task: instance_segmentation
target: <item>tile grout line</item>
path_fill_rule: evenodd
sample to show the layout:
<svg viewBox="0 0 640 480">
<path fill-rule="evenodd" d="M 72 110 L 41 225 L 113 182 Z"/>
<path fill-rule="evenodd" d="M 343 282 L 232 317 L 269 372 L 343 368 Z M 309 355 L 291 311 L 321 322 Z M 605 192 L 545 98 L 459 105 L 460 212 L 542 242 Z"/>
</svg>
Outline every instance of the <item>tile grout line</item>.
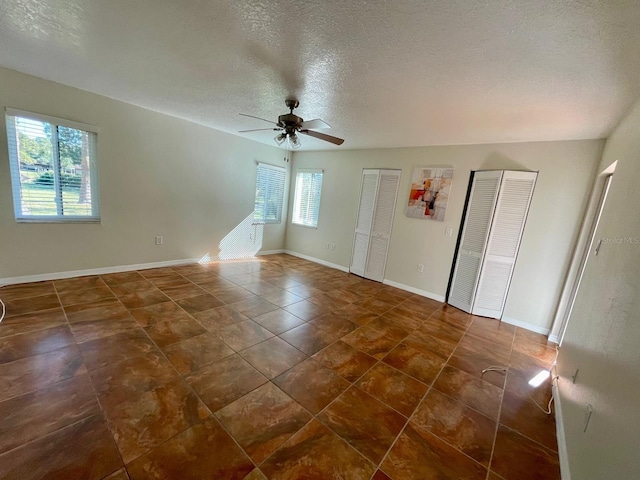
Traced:
<svg viewBox="0 0 640 480">
<path fill-rule="evenodd" d="M 213 411 L 209 410 L 211 413 L 210 417 L 213 417 L 216 421 L 232 439 L 234 442 L 249 459 L 254 465 L 254 467 L 260 469 L 259 465 L 260 465 L 264 464 L 265 461 L 278 451 L 281 446 L 290 438 L 294 436 L 296 432 L 289 437 L 276 448 L 269 457 L 265 458 L 258 466 L 256 464 L 251 457 L 245 450 L 238 442 L 234 436 L 228 431 L 226 427 L 217 417 Z M 276 388 L 288 397 L 294 402 L 306 411 L 311 417 L 309 421 L 302 427 L 298 431 L 302 430 L 302 428 L 304 428 L 311 422 L 315 419 L 316 421 L 317 419 L 315 415 L 314 415 L 298 402 L 277 386 L 273 381 L 273 379 L 270 379 L 256 369 L 256 370 L 268 380 L 264 383 L 254 388 L 247 392 L 243 395 L 229 404 L 230 404 L 250 394 L 267 383 L 269 383 L 273 384 Z M 246 361 L 255 369 L 255 366 L 254 366 L 240 355 L 240 352 L 247 349 L 237 350 L 227 344 L 231 350 L 233 350 L 235 354 L 239 355 L 242 359 Z M 190 388 L 199 400 L 206 406 L 206 404 L 200 397 L 193 389 L 189 383 L 185 380 L 186 381 L 184 382 L 188 384 Z M 346 441 L 345 443 L 360 455 L 362 456 L 362 454 L 361 454 L 350 445 Z M 180 432 L 164 442 L 162 443 L 165 443 L 181 433 L 183 432 Z M 247 317 L 255 323 L 258 323 L 253 320 L 253 318 L 252 317 Z M 291 345 L 292 347 L 298 351 L 301 351 L 295 347 L 296 346 Z M 282 307 L 278 307 L 278 309 L 285 311 Z M 293 368 L 299 364 L 295 365 L 289 369 L 287 371 Z M 253 346 L 258 345 L 256 344 L 253 345 L 246 348 L 250 348 Z M 307 357 L 304 361 L 311 357 L 312 356 L 307 356 Z M 339 435 L 337 437 L 344 441 Z M 158 349 L 164 354 L 160 348 L 159 346 Z M 306 357 L 307 353 L 302 352 Z M 277 335 L 274 335 L 274 337 L 269 337 L 272 338 L 277 337 Z M 270 339 L 266 339 L 262 341 L 264 342 Z M 161 445 L 159 445 L 153 448 L 157 448 Z M 282 374 L 286 372 L 286 371 L 281 373 L 278 376 Z M 263 297 L 260 297 L 262 296 L 255 294 L 261 298 Z M 218 411 L 226 407 L 226 406 L 218 410 Z M 245 288 L 243 287 L 239 285 L 240 288 Z M 301 319 L 302 320 L 306 323 L 307 323 L 305 320 Z M 153 339 L 150 339 L 154 344 Z M 180 375 L 183 378 L 179 373 L 180 372 L 176 372 Z M 186 429 L 191 428 L 190 426 Z M 228 305 L 232 305 L 230 304 L 225 304 Z M 239 302 L 235 302 L 233 303 L 237 303 Z M 259 342 L 257 343 L 261 343 L 263 342 Z M 170 362 L 168 359 L 166 360 Z M 197 322 L 197 319 L 193 319 L 196 320 Z M 284 342 L 284 339 L 280 339 L 283 340 Z"/>
<path fill-rule="evenodd" d="M 237 442 L 234 436 L 229 432 L 224 424 L 217 419 L 214 411 L 212 414 L 225 430 L 252 462 L 257 469 L 262 473 L 262 470 L 260 470 L 260 466 L 264 464 L 267 460 L 277 453 L 284 444 L 287 441 L 303 429 L 308 425 L 315 420 L 318 422 L 317 415 L 315 415 L 307 409 L 296 400 L 290 396 L 287 392 L 283 391 L 280 387 L 273 382 L 274 379 L 292 369 L 296 366 L 312 357 L 303 352 L 293 345 L 289 344 L 286 340 L 280 338 L 279 334 L 269 338 L 277 337 L 289 345 L 297 351 L 299 351 L 304 354 L 306 358 L 301 362 L 278 374 L 277 376 L 270 379 L 265 376 L 267 378 L 267 382 L 266 382 L 246 393 L 237 399 L 227 405 L 221 409 L 250 394 L 267 383 L 270 383 L 281 392 L 297 405 L 310 415 L 310 420 L 304 424 L 297 432 L 295 432 L 281 443 L 269 456 L 264 459 L 257 465 L 244 449 Z M 356 452 L 356 453 L 364 458 L 368 461 L 363 455 L 354 448 L 338 435 L 336 434 L 339 439 L 343 441 L 346 445 Z M 233 351 L 246 361 L 255 369 L 255 367 L 250 362 L 240 355 L 240 351 L 243 351 L 258 344 L 253 345 L 239 351 L 237 351 L 231 347 Z M 307 321 L 299 317 L 296 318 L 300 318 L 305 324 L 309 323 Z M 283 307 L 278 307 L 278 309 L 286 312 Z M 266 339 L 257 344 L 265 342 L 270 339 Z M 255 322 L 252 317 L 247 317 L 251 320 Z M 261 298 L 263 298 L 260 295 L 256 294 Z M 259 373 L 264 376 L 261 371 Z M 291 329 L 296 328 L 295 326 Z M 285 331 L 292 330 L 290 329 Z"/>
<path fill-rule="evenodd" d="M 63 431 L 68 429 L 91 418 L 100 416 L 102 412 L 98 412 L 78 420 L 62 427 L 58 429 L 45 434 L 10 449 L 0 454 L 0 458 L 19 449 L 32 444 L 42 439 L 46 438 Z M 107 474 L 107 476 L 113 473 L 118 470 L 114 470 L 114 471 Z M 124 462 L 123 466 L 117 468 L 124 468 Z M 110 435 L 112 433 L 109 431 Z"/>
<path fill-rule="evenodd" d="M 126 464 L 111 428 L 111 423 L 101 402 L 97 394 L 96 388 L 90 374 L 90 372 L 85 362 L 84 356 L 81 351 L 79 343 L 71 327 L 71 323 L 69 320 L 66 309 L 63 305 L 60 298 L 59 293 L 54 281 L 52 281 L 53 286 L 59 301 L 69 329 L 74 339 L 78 353 L 86 370 L 86 375 L 92 390 L 93 395 L 100 412 L 101 417 L 105 423 L 111 438 L 112 443 L 120 459 L 122 467 L 120 467 L 106 475 L 105 477 L 115 472 L 121 468 L 125 470 L 127 477 L 129 477 L 128 472 L 126 469 Z M 114 293 L 104 281 L 101 276 L 97 276 L 107 287 L 112 294 Z"/>
<path fill-rule="evenodd" d="M 149 338 L 156 346 L 162 355 L 167 361 L 175 371 L 180 378 L 193 394 L 207 409 L 210 413 L 209 416 L 204 418 L 200 422 L 190 426 L 172 436 L 160 444 L 154 447 L 152 450 L 157 448 L 173 439 L 184 432 L 200 424 L 208 418 L 212 418 L 229 437 L 233 442 L 240 450 L 249 460 L 253 465 L 254 469 L 258 468 L 258 467 L 251 457 L 245 450 L 238 442 L 234 436 L 228 431 L 226 426 L 219 420 L 214 411 L 212 411 L 206 403 L 194 389 L 192 385 L 187 380 L 175 367 L 171 361 L 166 356 L 166 355 L 160 346 L 156 344 L 154 340 L 150 336 Z M 188 315 L 200 325 L 208 332 L 210 331 L 199 323 L 190 313 L 183 309 L 187 315 Z M 234 352 L 232 355 L 240 355 L 235 349 L 228 345 L 227 346 Z M 261 387 L 263 385 L 267 382 L 265 382 L 245 394 L 246 395 Z M 193 282 L 183 275 L 177 272 L 176 273 L 195 285 L 195 282 Z M 176 302 L 170 298 L 170 300 L 174 303 L 180 308 L 183 308 Z M 149 452 L 146 453 L 136 458 L 136 460 L 141 457 Z M 231 355 L 228 355 L 226 358 L 230 357 Z M 143 328 L 148 335 L 147 331 Z M 259 372 L 261 375 L 263 374 Z"/>
<path fill-rule="evenodd" d="M 61 324 L 67 326 L 73 338 L 73 344 L 69 344 L 52 350 L 16 359 L 0 365 L 8 365 L 21 360 L 34 357 L 39 355 L 43 355 L 55 352 L 73 345 L 77 348 L 79 353 L 79 345 L 70 327 L 70 323 L 67 316 L 66 311 L 63 306 L 56 288 L 51 280 L 53 290 L 58 300 L 59 307 L 28 312 L 21 314 L 12 316 L 9 318 L 14 318 L 23 315 L 37 315 L 46 312 L 52 311 L 58 308 L 62 311 L 66 324 Z M 43 386 L 43 387 L 36 388 L 3 399 L 0 403 L 25 395 L 30 394 L 42 389 L 51 387 L 58 384 L 76 377 L 74 376 Z M 39 332 L 60 326 L 61 325 L 55 325 L 27 332 L 19 333 L 0 338 L 2 340 L 17 337 L 23 335 L 28 335 L 35 332 Z M 23 298 L 27 299 L 28 297 Z"/>
<path fill-rule="evenodd" d="M 341 396 L 345 393 L 352 388 L 358 388 L 355 386 L 355 382 L 361 379 L 367 373 L 379 363 L 381 362 L 381 359 L 375 359 L 378 361 L 374 364 L 365 372 L 353 382 L 350 382 L 335 372 L 332 372 L 340 378 L 350 383 L 349 385 L 345 390 L 341 392 L 330 402 L 322 409 L 316 414 L 314 414 L 292 397 L 286 392 L 281 389 L 278 385 L 274 383 L 274 379 L 299 365 L 301 363 L 311 359 L 319 364 L 323 368 L 327 368 L 320 362 L 312 358 L 314 355 L 336 343 L 344 336 L 343 334 L 340 338 L 328 345 L 319 350 L 312 355 L 308 355 L 303 361 L 298 363 L 285 371 L 282 372 L 272 379 L 267 380 L 271 383 L 294 402 L 302 408 L 309 414 L 311 415 L 311 419 L 300 429 L 289 437 L 281 444 L 266 458 L 259 464 L 262 465 L 272 456 L 279 451 L 281 446 L 287 441 L 304 428 L 313 421 L 316 420 L 317 421 L 326 428 L 327 428 L 334 434 L 352 450 L 355 452 L 366 461 L 374 466 L 372 475 L 374 475 L 378 468 L 373 462 L 360 452 L 340 435 L 336 432 L 329 426 L 325 424 L 317 418 L 322 413 Z M 257 387 L 251 391 L 239 398 L 242 398 L 249 394 L 262 386 Z M 308 322 L 302 318 L 298 317 L 303 321 L 308 324 Z M 281 339 L 290 345 L 285 339 Z M 297 350 L 300 351 L 299 349 L 292 345 Z M 365 392 L 365 394 L 371 396 L 371 395 Z M 376 400 L 381 401 L 373 397 L 371 397 Z M 384 402 L 380 402 L 384 405 L 386 405 Z M 360 351 L 354 347 L 355 350 Z M 307 355 L 304 351 L 303 354 Z M 401 415 L 400 412 L 396 412 Z M 334 371 L 329 369 L 327 370 Z M 392 410 L 396 411 L 395 409 Z"/>
<path fill-rule="evenodd" d="M 268 457 L 258 464 L 254 461 L 245 449 L 241 446 L 233 434 L 229 431 L 224 423 L 220 421 L 216 415 L 216 412 L 221 410 L 231 404 L 252 393 L 268 383 L 272 383 L 276 388 L 283 393 L 288 396 L 288 394 L 280 389 L 279 387 L 272 382 L 272 379 L 270 379 L 256 368 L 250 362 L 240 355 L 240 352 L 247 349 L 236 350 L 221 339 L 230 349 L 235 352 L 233 353 L 237 355 L 245 361 L 261 375 L 268 380 L 267 381 L 256 387 L 247 392 L 223 407 L 215 411 L 211 411 L 207 405 L 207 409 L 211 412 L 211 415 L 215 420 L 245 455 L 254 466 L 254 469 L 258 469 L 261 474 L 260 465 L 262 465 L 265 461 L 279 450 L 280 446 L 285 443 L 288 439 L 292 437 L 295 433 L 289 437 L 276 448 L 272 454 Z M 186 379 L 184 380 L 189 386 L 189 387 L 200 401 L 206 406 L 206 404 L 202 398 L 197 394 L 193 388 Z M 312 414 L 308 412 L 311 416 L 311 418 L 299 431 L 311 422 L 314 418 Z M 303 409 L 305 408 L 296 401 L 290 397 L 288 397 L 298 405 L 300 405 Z M 270 339 L 266 339 L 261 342 L 258 342 L 258 344 L 266 341 Z M 248 319 L 253 321 L 252 317 L 247 317 Z M 246 348 L 250 348 L 253 346 L 258 345 L 256 344 L 253 345 Z M 239 285 L 238 286 L 243 289 L 245 288 Z M 232 305 L 230 304 L 224 304 L 227 305 Z M 210 331 L 205 328 L 208 332 Z M 233 303 L 238 303 L 237 301 Z M 269 338 L 275 338 L 275 334 L 274 337 Z M 254 294 L 258 296 L 260 295 Z M 194 320 L 198 320 L 194 318 Z M 254 321 L 254 323 L 258 323 Z M 281 309 L 281 307 L 278 308 Z M 274 332 L 269 332 L 272 333 Z M 206 364 L 209 365 L 211 364 Z M 170 437 L 173 438 L 175 437 Z"/>
<path fill-rule="evenodd" d="M 465 330 L 465 334 L 463 334 L 447 359 L 442 365 L 437 375 L 435 375 L 433 380 L 427 390 L 418 403 L 411 415 L 407 419 L 404 425 L 390 446 L 380 462 L 378 468 L 380 468 L 398 441 L 400 437 L 415 415 L 420 406 L 433 388 L 433 385 L 446 366 L 461 342 L 472 323 L 472 320 L 467 326 Z M 438 436 L 430 432 L 429 433 L 464 455 L 468 456 L 466 454 L 442 439 Z M 440 307 L 431 313 L 422 323 L 428 322 L 437 311 L 441 311 Z M 473 459 L 474 462 L 478 463 Z"/>
<path fill-rule="evenodd" d="M 40 436 L 36 438 L 34 438 L 0 454 L 0 457 L 12 452 L 27 445 L 33 444 L 37 441 L 72 427 L 95 416 L 102 414 L 103 418 L 106 422 L 101 404 L 98 400 L 90 378 L 88 368 L 86 374 L 86 375 L 92 390 L 95 399 L 99 409 L 99 412 L 93 414 L 75 421 L 69 424 Z M 78 343 L 70 328 L 70 323 L 66 314 L 66 312 L 60 300 L 59 294 L 53 281 L 51 281 L 52 287 L 57 298 L 68 328 L 73 338 L 75 346 L 78 351 L 78 355 L 82 358 L 84 367 L 84 360 L 80 352 Z M 36 388 L 27 392 L 24 392 L 18 395 L 13 396 L 3 400 L 0 403 L 26 395 L 32 394 L 41 390 L 53 387 L 62 383 L 77 378 L 74 376 L 45 386 L 40 388 Z M 37 314 L 44 311 L 53 310 L 59 307 L 55 307 L 54 309 L 49 309 L 31 312 L 27 314 Z M 51 351 L 53 352 L 66 347 L 66 346 Z M 47 330 L 47 328 L 36 330 L 37 331 Z M 118 453 L 120 455 L 119 450 Z"/>
<path fill-rule="evenodd" d="M 270 379 L 267 377 L 268 382 L 273 384 L 278 390 L 282 392 L 290 398 L 298 405 L 299 405 L 312 416 L 308 423 L 304 425 L 306 426 L 309 423 L 315 419 L 319 421 L 317 417 L 333 403 L 339 397 L 351 388 L 354 387 L 355 387 L 355 381 L 352 383 L 342 392 L 331 402 L 315 415 L 308 411 L 307 409 L 294 399 L 290 397 L 287 393 L 281 390 L 273 381 L 276 378 L 281 375 L 294 368 L 302 362 L 299 362 L 299 363 L 284 371 L 280 373 L 273 379 Z M 325 423 L 319 422 L 326 427 L 327 427 L 343 441 L 348 445 L 361 456 L 370 462 L 370 460 L 358 451 L 341 437 L 338 433 L 334 431 L 329 427 L 326 425 L 323 424 Z M 239 350 L 237 350 L 231 346 L 231 348 L 233 351 L 246 361 L 249 361 L 245 359 L 244 358 L 240 353 L 242 351 L 252 347 L 253 346 L 258 345 L 256 344 L 243 349 Z M 265 384 L 263 384 L 259 386 L 246 393 L 243 395 L 238 399 L 234 400 L 235 401 L 236 401 L 245 396 L 250 394 L 254 391 L 263 386 Z M 360 379 L 373 368 L 379 363 L 383 360 L 379 359 L 369 370 L 359 377 L 356 381 Z M 344 335 L 343 335 L 335 341 L 323 348 L 327 348 L 331 345 L 332 345 L 341 339 Z M 303 362 L 309 359 L 310 358 L 312 358 L 312 355 L 308 355 L 304 352 L 301 352 L 306 356 L 307 356 Z M 305 324 L 309 324 L 309 321 L 306 320 L 300 317 L 297 318 L 300 318 Z M 225 424 L 222 424 L 225 429 L 234 440 L 235 442 L 235 437 L 229 433 L 224 425 Z M 262 296 L 261 295 L 254 292 L 250 292 L 253 293 L 260 298 L 262 298 Z M 287 312 L 283 307 L 278 307 L 278 310 L 283 310 L 283 311 Z M 279 449 L 279 448 L 282 444 L 272 453 L 272 455 L 276 453 Z M 305 298 L 301 301 L 307 300 L 311 303 L 314 303 L 309 300 L 309 298 Z M 298 351 L 301 351 L 294 345 L 291 346 Z M 255 323 L 258 323 L 253 320 L 253 317 L 247 317 Z M 217 419 L 215 412 L 212 412 L 212 415 Z M 385 311 L 385 313 L 388 311 L 396 307 L 391 307 L 391 308 Z M 266 341 L 270 339 L 266 339 L 261 342 L 258 342 L 258 344 Z M 244 289 L 244 286 L 240 285 L 238 285 L 239 287 Z M 285 341 L 287 344 L 291 345 L 285 340 L 281 338 L 281 340 Z M 264 463 L 267 459 L 266 459 L 261 462 L 260 465 Z M 402 342 L 406 337 L 404 337 L 398 344 Z M 370 297 L 372 295 L 366 295 L 368 296 L 362 298 Z M 377 465 L 376 468 L 374 469 L 374 473 L 375 475 L 375 470 L 377 470 Z M 243 448 L 242 450 L 246 455 L 246 453 Z M 379 315 L 375 318 L 378 318 L 382 315 Z M 280 334 L 277 335 L 273 335 L 279 337 Z M 382 403 L 385 405 L 387 405 L 383 402 L 380 403 Z M 297 317 L 297 315 L 293 314 L 293 315 Z M 323 329 L 319 327 L 315 327 L 317 328 Z M 396 347 L 397 345 L 392 348 L 392 349 Z M 313 317 L 316 318 L 320 317 L 319 316 L 317 317 Z M 254 367 L 255 368 L 256 367 L 252 365 L 252 367 Z M 288 438 L 290 438 L 294 435 L 290 435 L 292 436 Z M 315 352 L 314 354 L 317 353 L 319 352 Z M 248 363 L 251 365 L 251 362 Z M 323 366 L 323 368 L 327 368 L 325 367 Z M 242 448 L 241 446 L 240 446 L 239 444 L 240 448 Z M 404 302 L 399 302 L 401 303 L 405 302 L 403 301 Z M 395 409 L 392 410 L 396 411 Z M 220 423 L 222 423 L 218 421 L 220 420 L 217 421 Z M 278 311 L 277 310 L 273 310 L 276 311 Z M 288 312 L 288 313 L 292 313 L 290 312 Z M 311 319 L 312 321 L 313 319 L 313 318 Z M 261 372 L 260 372 L 261 374 L 263 373 Z M 198 398 L 200 398 L 199 395 Z M 247 456 L 249 456 L 248 453 Z M 237 303 L 239 302 L 234 302 Z M 318 304 L 313 304 L 316 305 Z M 374 313 L 376 312 L 371 312 Z M 292 327 L 295 328 L 297 327 Z M 269 337 L 272 338 L 274 337 Z M 374 398 L 376 397 L 371 397 Z"/>
<path fill-rule="evenodd" d="M 58 299 L 59 307 L 28 312 L 10 317 L 13 318 L 23 315 L 36 315 L 48 312 L 53 311 L 59 308 L 62 312 L 66 323 L 64 324 L 41 328 L 27 332 L 19 333 L 0 338 L 0 340 L 3 340 L 46 330 L 66 325 L 69 329 L 69 332 L 73 338 L 73 344 L 69 344 L 52 350 L 16 359 L 0 365 L 8 365 L 15 362 L 41 355 L 49 354 L 70 346 L 75 345 L 80 355 L 79 349 L 79 345 L 71 329 L 67 314 L 61 302 L 56 288 L 51 279 L 52 286 L 54 293 Z M 0 401 L 0 403 L 17 398 L 18 397 L 31 394 L 43 389 L 55 386 L 61 383 L 76 378 L 73 376 L 47 385 L 20 393 L 6 398 Z M 88 368 L 87 370 L 87 377 L 88 375 Z M 27 299 L 28 297 L 23 298 Z"/>
<path fill-rule="evenodd" d="M 172 368 L 179 374 L 173 365 L 166 357 L 163 352 L 153 339 L 149 336 L 147 332 L 138 322 L 132 314 L 130 309 L 125 306 L 117 295 L 113 291 L 110 285 L 108 284 L 100 277 L 112 294 L 127 312 L 131 318 L 133 318 L 137 325 L 139 329 L 143 331 L 152 344 L 156 346 L 161 355 L 168 361 Z M 98 402 L 100 405 L 102 410 L 114 443 L 119 454 L 121 458 L 123 467 L 128 477 L 130 478 L 128 467 L 128 464 L 125 462 L 116 439 L 116 435 L 112 428 L 113 425 L 111 420 L 102 406 L 98 397 Z M 169 440 L 180 434 L 193 426 L 193 425 L 181 431 L 147 451 L 138 456 L 134 459 L 128 463 L 131 463 L 146 455 L 152 451 L 156 448 L 165 443 Z M 145 394 L 159 387 L 159 386 L 147 390 L 141 394 L 133 398 L 128 398 L 117 404 L 120 405 L 128 401 L 132 401 L 141 398 Z M 134 271 L 142 276 L 148 281 L 156 288 L 161 291 L 155 284 L 145 277 L 138 271 Z M 95 392 L 95 385 L 93 385 L 93 380 L 90 375 L 89 375 L 92 386 Z M 96 395 L 97 398 L 97 392 Z"/>
<path fill-rule="evenodd" d="M 512 427 L 508 426 L 504 424 L 499 424 L 503 427 L 508 429 L 516 434 L 521 437 L 531 442 L 536 444 L 539 447 L 555 455 L 559 454 L 558 453 L 557 451 L 552 449 L 536 440 L 529 437 L 518 430 Z"/>
<path fill-rule="evenodd" d="M 495 451 L 495 447 L 497 440 L 497 436 L 500 425 L 501 416 L 505 393 L 511 359 L 511 354 L 512 354 L 515 342 L 516 330 L 514 329 L 509 355 L 509 360 L 506 366 L 505 377 L 502 392 L 500 398 L 500 403 L 497 415 L 496 425 L 494 433 L 493 442 L 490 457 L 486 479 L 488 480 L 491 473 L 491 468 L 493 463 L 493 459 Z"/>
<path fill-rule="evenodd" d="M 130 309 L 123 304 L 118 296 L 113 291 L 108 283 L 107 286 L 118 301 L 134 320 L 140 330 L 142 330 L 151 343 L 156 347 L 159 353 L 168 363 L 178 376 L 186 385 L 189 389 L 205 406 L 210 413 L 209 417 L 213 416 L 213 413 L 197 394 L 191 386 L 177 370 L 175 367 L 166 356 L 164 352 L 160 347 L 149 335 L 145 328 L 140 325 L 132 314 Z M 202 422 L 202 420 L 197 423 L 189 426 L 173 435 L 169 438 L 129 462 L 132 463 L 157 448 L 189 429 Z M 138 399 L 143 395 L 160 387 L 160 385 L 145 391 L 145 392 L 133 398 L 128 398 L 117 405 Z M 135 271 L 152 284 L 157 289 L 161 291 L 159 287 L 150 280 L 145 277 L 138 271 Z M 109 429 L 112 435 L 118 451 L 121 456 L 120 449 L 115 441 L 115 436 L 110 427 Z M 184 309 L 173 300 L 165 294 L 166 297 L 179 308 Z M 105 418 L 109 426 L 111 426 L 111 422 L 105 411 Z M 123 461 L 123 465 L 128 474 L 127 463 Z M 174 271 L 175 273 L 186 279 L 185 277 Z M 138 308 L 146 308 L 144 307 L 135 307 Z M 158 302 L 162 304 L 166 302 Z M 152 306 L 157 304 L 147 305 Z M 170 267 L 164 267 L 172 269 Z M 185 311 L 188 316 L 189 314 Z"/>
<path fill-rule="evenodd" d="M 166 356 L 164 352 L 160 347 L 148 334 L 145 328 L 138 324 L 138 327 L 144 332 L 147 337 L 156 347 L 162 356 L 168 363 L 178 376 L 191 392 L 207 409 L 210 413 L 209 416 L 192 425 L 187 426 L 186 428 L 178 432 L 129 462 L 129 464 L 150 453 L 154 450 L 165 444 L 179 435 L 192 428 L 204 422 L 208 418 L 213 418 L 216 422 L 220 426 L 247 457 L 256 469 L 257 467 L 251 458 L 238 443 L 234 436 L 229 433 L 225 426 L 217 418 L 215 414 L 195 391 L 189 382 L 177 370 L 171 361 Z M 111 429 L 109 429 L 117 448 L 119 454 L 122 456 L 114 435 Z M 133 318 L 130 310 L 120 302 L 120 299 L 116 296 L 118 300 Z M 123 461 L 123 465 L 128 475 L 128 464 Z M 177 306 L 183 308 L 174 301 L 174 300 L 167 296 L 167 298 Z M 158 386 L 142 393 L 142 395 L 160 387 Z M 174 272 L 191 282 L 190 280 L 174 270 Z M 120 403 L 132 400 L 134 399 L 128 399 Z M 108 426 L 112 423 L 108 420 L 107 420 Z M 141 395 L 134 397 L 140 399 Z M 190 316 L 190 315 L 185 309 L 185 313 Z M 139 308 L 145 308 L 144 306 Z M 140 274 L 137 270 L 136 272 Z"/>
</svg>

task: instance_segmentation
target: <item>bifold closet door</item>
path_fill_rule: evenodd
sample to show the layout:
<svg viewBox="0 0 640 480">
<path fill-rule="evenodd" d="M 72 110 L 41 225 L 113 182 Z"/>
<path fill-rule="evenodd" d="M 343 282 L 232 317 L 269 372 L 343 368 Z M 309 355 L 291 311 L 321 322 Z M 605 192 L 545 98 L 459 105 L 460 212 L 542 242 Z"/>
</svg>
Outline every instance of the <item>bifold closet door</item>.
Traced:
<svg viewBox="0 0 640 480">
<path fill-rule="evenodd" d="M 361 191 L 357 218 L 355 232 L 350 271 L 355 274 L 364 277 L 366 267 L 371 231 L 373 220 L 374 206 L 376 199 L 380 170 L 375 170 L 365 169 L 362 176 Z"/>
<path fill-rule="evenodd" d="M 501 318 L 503 313 L 512 276 L 538 172 L 512 171 L 505 171 L 503 176 L 485 252 L 484 259 L 478 284 L 476 296 L 471 313 L 492 318 Z"/>
<path fill-rule="evenodd" d="M 365 270 L 365 278 L 381 282 L 383 282 L 386 263 L 393 223 L 401 170 L 380 170 L 378 185 L 369 245 L 368 257 Z"/>
<path fill-rule="evenodd" d="M 393 223 L 401 170 L 391 170 L 363 169 L 362 184 L 350 270 L 353 273 L 375 281 L 382 281 L 383 279 Z"/>
<path fill-rule="evenodd" d="M 456 261 L 452 283 L 448 299 L 448 303 L 466 312 L 471 312 L 473 306 L 485 250 L 502 178 L 503 171 L 482 171 L 474 173 L 460 244 Z"/>
</svg>

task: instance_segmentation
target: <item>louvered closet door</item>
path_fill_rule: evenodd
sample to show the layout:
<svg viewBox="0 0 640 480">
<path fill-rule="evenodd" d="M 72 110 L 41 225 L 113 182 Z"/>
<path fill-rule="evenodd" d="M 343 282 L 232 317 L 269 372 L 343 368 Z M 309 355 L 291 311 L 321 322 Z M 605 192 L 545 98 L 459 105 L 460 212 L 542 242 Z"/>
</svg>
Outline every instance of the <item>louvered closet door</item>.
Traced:
<svg viewBox="0 0 640 480">
<path fill-rule="evenodd" d="M 475 173 L 466 214 L 462 235 L 462 239 L 458 253 L 451 287 L 448 299 L 448 303 L 466 312 L 471 312 L 477 287 L 484 254 L 503 173 L 502 171 L 481 171 Z"/>
<path fill-rule="evenodd" d="M 364 169 L 362 179 L 360 199 L 355 231 L 354 243 L 350 268 L 350 272 L 364 277 L 367 262 L 374 210 L 380 173 L 379 169 Z"/>
<path fill-rule="evenodd" d="M 474 314 L 494 318 L 501 318 L 504 308 L 511 279 L 537 176 L 536 172 L 505 171 L 488 240 L 487 247 L 472 312 Z"/>
<path fill-rule="evenodd" d="M 385 268 L 393 223 L 401 170 L 381 170 L 378 185 L 377 198 L 375 203 L 367 263 L 365 269 L 365 278 L 381 282 L 384 278 Z"/>
</svg>

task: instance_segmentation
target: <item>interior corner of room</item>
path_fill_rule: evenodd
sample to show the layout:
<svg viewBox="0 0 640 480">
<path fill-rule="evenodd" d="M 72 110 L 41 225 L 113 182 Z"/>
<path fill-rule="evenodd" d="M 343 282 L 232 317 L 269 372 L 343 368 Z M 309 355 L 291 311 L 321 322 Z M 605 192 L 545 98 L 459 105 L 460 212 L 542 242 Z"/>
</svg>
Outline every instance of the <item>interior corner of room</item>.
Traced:
<svg viewBox="0 0 640 480">
<path fill-rule="evenodd" d="M 83 122 L 99 127 L 98 152 L 101 222 L 72 224 L 15 222 L 4 115 L 0 123 L 0 284 L 15 283 L 224 258 L 223 249 L 234 242 L 259 242 L 253 254 L 288 253 L 348 272 L 351 265 L 363 169 L 393 169 L 400 172 L 383 282 L 442 302 L 446 296 L 471 173 L 484 170 L 523 170 L 539 172 L 501 320 L 562 341 L 557 361 L 556 402 L 561 402 L 561 462 L 564 448 L 563 476 L 576 479 L 633 478 L 625 474 L 638 471 L 637 449 L 640 420 L 636 409 L 640 391 L 640 321 L 640 265 L 638 256 L 640 223 L 637 208 L 640 203 L 640 102 L 636 104 L 607 138 L 510 143 L 388 148 L 294 151 L 285 163 L 282 149 L 171 116 L 0 67 L 0 105 Z M 441 164 L 455 169 L 443 221 L 415 219 L 406 215 L 413 168 Z M 253 219 L 257 167 L 260 163 L 282 168 L 284 172 L 282 222 L 261 224 Z M 296 171 L 322 169 L 322 190 L 317 226 L 292 224 Z M 603 210 L 596 209 L 609 167 L 617 162 Z M 588 430 L 585 425 L 586 408 L 594 412 Z M 599 223 L 593 223 L 597 210 Z"/>
</svg>

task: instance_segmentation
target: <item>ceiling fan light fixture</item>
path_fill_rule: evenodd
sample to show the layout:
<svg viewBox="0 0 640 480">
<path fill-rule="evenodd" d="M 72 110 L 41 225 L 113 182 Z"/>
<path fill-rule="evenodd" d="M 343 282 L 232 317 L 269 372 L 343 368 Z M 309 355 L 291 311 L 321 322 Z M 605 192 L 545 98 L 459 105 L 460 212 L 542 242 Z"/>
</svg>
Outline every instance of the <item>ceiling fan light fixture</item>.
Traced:
<svg viewBox="0 0 640 480">
<path fill-rule="evenodd" d="M 278 134 L 274 139 L 279 146 L 282 145 L 287 138 L 287 137 L 286 133 L 282 132 L 283 133 Z"/>
<path fill-rule="evenodd" d="M 296 133 L 291 133 L 293 134 L 289 134 L 289 141 L 292 148 L 299 148 L 301 145 L 300 141 Z"/>
</svg>

